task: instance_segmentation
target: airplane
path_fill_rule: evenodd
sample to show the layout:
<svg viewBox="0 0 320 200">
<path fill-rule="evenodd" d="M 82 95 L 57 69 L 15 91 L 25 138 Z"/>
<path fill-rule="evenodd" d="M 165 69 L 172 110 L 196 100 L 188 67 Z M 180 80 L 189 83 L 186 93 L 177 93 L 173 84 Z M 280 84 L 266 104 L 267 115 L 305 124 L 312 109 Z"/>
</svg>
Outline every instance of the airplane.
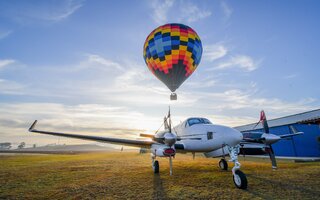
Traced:
<svg viewBox="0 0 320 200">
<path fill-rule="evenodd" d="M 291 137 L 304 134 L 302 133 L 304 132 L 298 132 L 296 128 L 294 126 L 290 125 L 289 124 L 289 128 L 292 133 L 288 134 L 278 135 L 270 133 L 269 127 L 266 116 L 266 115 L 263 109 L 260 113 L 260 119 L 255 125 L 252 129 L 253 130 L 256 128 L 259 123 L 261 123 L 263 128 L 263 132 L 259 131 L 243 131 L 243 140 L 240 145 L 241 145 L 240 150 L 240 154 L 245 155 L 263 155 L 268 154 L 270 158 L 272 165 L 272 169 L 277 169 L 277 164 L 274 152 L 272 147 L 272 143 L 273 144 L 283 139 L 291 138 Z"/>
<path fill-rule="evenodd" d="M 214 124 L 206 118 L 196 117 L 190 117 L 176 126 L 172 127 L 171 120 L 170 107 L 168 114 L 164 119 L 163 123 L 160 128 L 164 126 L 164 131 L 157 131 L 154 135 L 148 134 L 140 134 L 141 137 L 147 138 L 151 138 L 151 140 L 134 140 L 96 136 L 82 135 L 77 134 L 63 133 L 39 130 L 36 129 L 37 120 L 36 119 L 29 129 L 29 132 L 58 136 L 89 140 L 107 143 L 117 144 L 143 148 L 147 148 L 151 150 L 152 168 L 155 174 L 159 174 L 159 163 L 156 157 L 169 157 L 170 175 L 172 175 L 172 158 L 175 157 L 176 153 L 185 153 L 189 152 L 193 153 L 198 152 L 204 153 L 208 157 L 222 157 L 218 164 L 221 170 L 228 170 L 228 165 L 225 156 L 227 155 L 231 156 L 229 162 L 234 162 L 234 167 L 232 168 L 233 180 L 236 187 L 240 189 L 246 189 L 248 182 L 245 174 L 240 169 L 241 164 L 238 160 L 238 155 L 240 151 L 240 144 L 243 140 L 243 136 L 241 132 L 230 127 Z"/>
</svg>

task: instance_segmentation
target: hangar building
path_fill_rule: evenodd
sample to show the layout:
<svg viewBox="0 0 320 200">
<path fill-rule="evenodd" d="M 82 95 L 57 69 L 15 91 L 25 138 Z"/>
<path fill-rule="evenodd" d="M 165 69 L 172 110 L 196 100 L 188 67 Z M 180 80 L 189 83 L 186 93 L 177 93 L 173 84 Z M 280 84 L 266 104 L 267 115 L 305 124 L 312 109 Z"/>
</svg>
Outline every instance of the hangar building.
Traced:
<svg viewBox="0 0 320 200">
<path fill-rule="evenodd" d="M 298 131 L 304 132 L 304 134 L 292 137 L 288 139 L 284 139 L 272 145 L 276 156 L 293 157 L 315 157 L 320 158 L 320 109 L 319 109 L 297 114 L 274 119 L 268 121 L 270 129 L 270 133 L 277 135 L 291 134 L 292 133 L 288 125 L 293 125 Z M 240 131 L 263 131 L 262 129 L 261 122 L 254 130 L 255 123 L 236 127 L 234 128 Z"/>
</svg>

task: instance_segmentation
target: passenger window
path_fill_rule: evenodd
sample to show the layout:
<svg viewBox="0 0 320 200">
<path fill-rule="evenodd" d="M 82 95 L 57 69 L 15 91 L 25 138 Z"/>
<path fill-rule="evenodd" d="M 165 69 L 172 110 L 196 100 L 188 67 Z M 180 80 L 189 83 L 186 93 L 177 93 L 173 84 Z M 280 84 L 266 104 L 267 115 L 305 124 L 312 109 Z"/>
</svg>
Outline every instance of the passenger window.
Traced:
<svg viewBox="0 0 320 200">
<path fill-rule="evenodd" d="M 209 140 L 213 139 L 213 133 L 211 132 L 207 132 L 207 139 Z"/>
</svg>

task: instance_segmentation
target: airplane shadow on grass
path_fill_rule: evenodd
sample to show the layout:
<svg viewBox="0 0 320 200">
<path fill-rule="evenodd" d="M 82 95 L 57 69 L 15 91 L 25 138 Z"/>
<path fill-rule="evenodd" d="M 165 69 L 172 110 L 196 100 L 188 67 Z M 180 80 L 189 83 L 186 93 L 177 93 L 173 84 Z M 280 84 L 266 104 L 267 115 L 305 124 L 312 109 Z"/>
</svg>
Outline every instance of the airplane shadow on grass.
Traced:
<svg viewBox="0 0 320 200">
<path fill-rule="evenodd" d="M 167 199 L 166 194 L 163 187 L 162 182 L 162 178 L 161 180 L 160 174 L 154 174 L 153 183 L 153 199 Z"/>
</svg>

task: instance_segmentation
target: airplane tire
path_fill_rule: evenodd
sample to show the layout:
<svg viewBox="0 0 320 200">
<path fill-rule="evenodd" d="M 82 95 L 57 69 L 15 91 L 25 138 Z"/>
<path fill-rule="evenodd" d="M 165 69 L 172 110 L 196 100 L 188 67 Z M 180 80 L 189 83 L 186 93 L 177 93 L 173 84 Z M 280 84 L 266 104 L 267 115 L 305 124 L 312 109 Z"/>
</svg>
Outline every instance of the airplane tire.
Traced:
<svg viewBox="0 0 320 200">
<path fill-rule="evenodd" d="M 238 170 L 237 170 L 233 176 L 233 181 L 236 187 L 240 189 L 247 189 L 247 180 L 246 176 L 242 171 Z"/>
<path fill-rule="evenodd" d="M 154 161 L 153 168 L 154 173 L 157 174 L 159 173 L 159 163 L 156 159 L 156 161 Z"/>
<path fill-rule="evenodd" d="M 225 159 L 221 159 L 219 162 L 219 165 L 220 169 L 224 170 L 228 170 L 228 165 Z"/>
</svg>

